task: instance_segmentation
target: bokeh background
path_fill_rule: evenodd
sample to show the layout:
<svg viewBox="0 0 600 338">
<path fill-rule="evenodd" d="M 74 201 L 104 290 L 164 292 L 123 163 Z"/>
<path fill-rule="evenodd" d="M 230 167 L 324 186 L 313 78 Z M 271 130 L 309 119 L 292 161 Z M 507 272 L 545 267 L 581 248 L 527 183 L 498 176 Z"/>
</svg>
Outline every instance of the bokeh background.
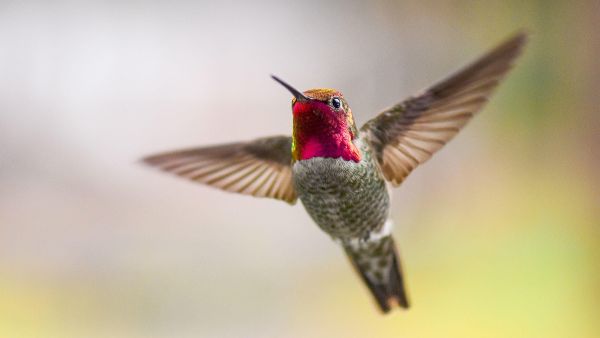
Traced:
<svg viewBox="0 0 600 338">
<path fill-rule="evenodd" d="M 600 46 L 598 1 L 453 1 L 430 3 L 419 1 L 219 1 L 4 1 L 0 2 L 0 337 L 600 337 L 600 153 Z M 165 150 L 291 132 L 290 95 L 267 76 L 275 73 L 299 88 L 334 87 L 344 91 L 359 123 L 455 70 L 522 27 L 533 33 L 525 55 L 486 108 L 458 137 L 394 191 L 393 215 L 413 308 L 382 317 L 338 247 L 313 224 L 300 206 L 224 193 L 152 171 L 136 162 L 142 155 Z"/>
</svg>

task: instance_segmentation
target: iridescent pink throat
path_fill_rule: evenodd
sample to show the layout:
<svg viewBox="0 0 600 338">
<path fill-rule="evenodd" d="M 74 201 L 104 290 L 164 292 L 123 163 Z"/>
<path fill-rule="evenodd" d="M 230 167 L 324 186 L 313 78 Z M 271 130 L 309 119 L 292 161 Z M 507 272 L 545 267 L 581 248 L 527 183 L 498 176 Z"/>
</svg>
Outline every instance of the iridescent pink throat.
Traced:
<svg viewBox="0 0 600 338">
<path fill-rule="evenodd" d="M 344 113 L 335 111 L 328 105 L 319 101 L 312 101 L 308 102 L 297 102 L 293 108 L 293 139 L 292 154 L 295 160 L 304 160 L 316 157 L 335 158 L 342 158 L 349 161 L 359 162 L 361 158 L 360 153 L 352 141 L 355 137 L 348 124 L 349 123 Z"/>
</svg>

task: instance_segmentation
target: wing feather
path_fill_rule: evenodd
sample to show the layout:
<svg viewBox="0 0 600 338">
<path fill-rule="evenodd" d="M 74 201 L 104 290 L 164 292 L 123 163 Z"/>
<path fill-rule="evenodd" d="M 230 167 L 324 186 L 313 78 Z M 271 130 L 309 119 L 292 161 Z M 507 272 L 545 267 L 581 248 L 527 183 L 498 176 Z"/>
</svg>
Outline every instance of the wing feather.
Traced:
<svg viewBox="0 0 600 338">
<path fill-rule="evenodd" d="M 260 197 L 268 197 L 282 200 L 293 204 L 297 198 L 293 187 L 291 171 L 291 138 L 286 136 L 275 136 L 250 141 L 183 150 L 154 155 L 144 158 L 143 162 L 167 172 L 186 178 L 193 181 L 228 191 Z"/>
<path fill-rule="evenodd" d="M 398 186 L 416 167 L 426 161 L 456 135 L 473 116 L 481 110 L 497 86 L 512 67 L 514 61 L 520 54 L 526 42 L 526 34 L 519 33 L 460 71 L 431 87 L 422 94 L 408 99 L 385 110 L 376 117 L 367 122 L 361 129 L 361 133 L 373 149 L 386 179 Z"/>
</svg>

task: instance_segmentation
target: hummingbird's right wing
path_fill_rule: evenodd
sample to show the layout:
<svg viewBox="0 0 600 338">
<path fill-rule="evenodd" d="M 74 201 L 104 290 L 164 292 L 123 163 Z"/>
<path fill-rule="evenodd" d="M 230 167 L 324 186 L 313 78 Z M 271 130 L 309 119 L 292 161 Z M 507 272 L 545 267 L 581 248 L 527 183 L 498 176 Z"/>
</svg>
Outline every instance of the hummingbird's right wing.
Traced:
<svg viewBox="0 0 600 338">
<path fill-rule="evenodd" d="M 413 169 L 427 160 L 457 134 L 462 127 L 482 108 L 499 83 L 511 68 L 514 61 L 520 53 L 526 41 L 526 34 L 520 33 L 508 40 L 458 72 L 426 90 L 423 94 L 408 99 L 387 109 L 361 127 L 361 132 L 374 151 L 385 178 L 396 186 L 400 184 Z"/>
<path fill-rule="evenodd" d="M 149 156 L 143 159 L 144 163 L 188 179 L 228 191 L 260 197 L 268 197 L 283 200 L 293 205 L 297 197 L 292 183 L 291 156 L 291 138 L 287 136 L 275 136 L 262 138 L 247 142 L 241 142 L 175 151 Z"/>
</svg>

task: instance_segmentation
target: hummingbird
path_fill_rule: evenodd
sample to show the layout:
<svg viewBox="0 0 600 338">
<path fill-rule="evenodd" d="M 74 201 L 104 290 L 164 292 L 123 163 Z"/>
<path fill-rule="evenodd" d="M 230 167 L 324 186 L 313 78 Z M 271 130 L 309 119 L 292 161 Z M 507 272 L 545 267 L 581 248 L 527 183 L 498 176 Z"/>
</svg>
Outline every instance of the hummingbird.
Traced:
<svg viewBox="0 0 600 338">
<path fill-rule="evenodd" d="M 274 75 L 273 79 L 287 89 L 293 96 L 291 103 L 293 126 L 292 135 L 264 137 L 252 140 L 172 151 L 145 157 L 142 162 L 193 181 L 231 192 L 281 200 L 293 205 L 299 199 L 314 222 L 326 233 L 342 246 L 351 263 L 372 294 L 379 309 L 385 314 L 395 307 L 408 308 L 409 302 L 397 249 L 392 233 L 392 222 L 390 218 L 390 187 L 398 187 L 412 171 L 430 158 L 458 133 L 473 116 L 480 111 L 501 81 L 512 67 L 527 41 L 526 33 L 516 34 L 463 68 L 420 93 L 387 108 L 358 128 L 347 100 L 339 90 L 325 88 L 311 89 L 301 92 Z"/>
</svg>

